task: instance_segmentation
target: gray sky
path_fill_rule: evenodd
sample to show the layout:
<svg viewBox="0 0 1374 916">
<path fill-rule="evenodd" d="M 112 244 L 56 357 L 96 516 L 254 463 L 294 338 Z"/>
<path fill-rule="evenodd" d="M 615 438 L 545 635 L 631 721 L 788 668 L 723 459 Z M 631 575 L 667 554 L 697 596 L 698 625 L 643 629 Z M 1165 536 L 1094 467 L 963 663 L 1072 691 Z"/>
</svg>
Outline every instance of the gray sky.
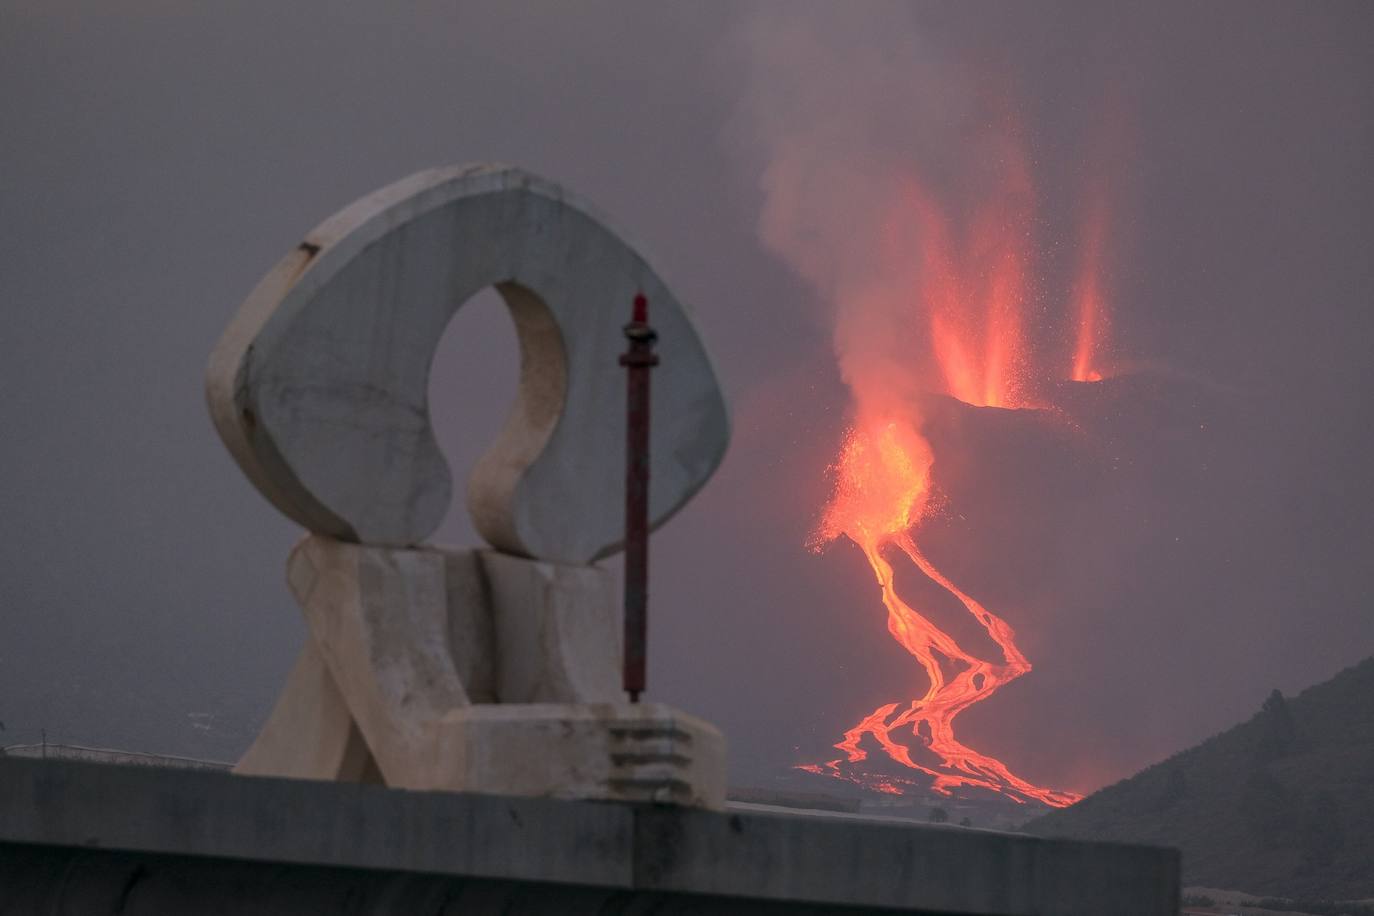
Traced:
<svg viewBox="0 0 1374 916">
<path fill-rule="evenodd" d="M 249 487 L 216 439 L 204 410 L 200 380 L 209 349 L 249 288 L 309 228 L 356 197 L 422 167 L 471 160 L 506 160 L 570 186 L 626 228 L 697 317 L 731 394 L 737 435 L 717 480 L 654 540 L 651 694 L 716 720 L 728 733 L 737 780 L 818 758 L 861 713 L 920 692 L 915 665 L 885 633 L 881 606 L 858 551 L 842 543 L 817 556 L 805 549 L 849 403 L 830 344 L 835 307 L 760 235 L 765 173 L 780 143 L 807 143 L 812 123 L 843 123 L 836 162 L 913 160 L 944 180 L 955 204 L 974 192 L 956 180 L 964 139 L 948 109 L 978 79 L 1010 87 L 1041 195 L 1045 288 L 1050 290 L 1104 111 L 1121 113 L 1130 141 L 1119 160 L 1113 310 L 1118 354 L 1148 373 L 1066 401 L 1079 436 L 1040 418 L 947 415 L 930 430 L 951 511 L 922 533 L 934 557 L 1016 626 L 1035 671 L 961 718 L 962 735 L 1033 779 L 1084 790 L 1119 777 L 1247 715 L 1274 686 L 1292 692 L 1374 652 L 1374 617 L 1366 571 L 1374 545 L 1370 480 L 1374 239 L 1374 17 L 1368 4 L 1161 4 L 1122 13 L 1103 4 L 346 4 L 10 3 L 0 3 L 0 436 L 0 742 L 56 739 L 232 759 L 251 740 L 304 636 L 281 575 L 297 531 Z M 463 310 L 442 343 L 432 390 L 442 440 L 461 473 L 489 440 L 514 389 L 514 337 L 494 298 L 486 294 Z M 473 542 L 460 507 L 440 539 Z"/>
</svg>

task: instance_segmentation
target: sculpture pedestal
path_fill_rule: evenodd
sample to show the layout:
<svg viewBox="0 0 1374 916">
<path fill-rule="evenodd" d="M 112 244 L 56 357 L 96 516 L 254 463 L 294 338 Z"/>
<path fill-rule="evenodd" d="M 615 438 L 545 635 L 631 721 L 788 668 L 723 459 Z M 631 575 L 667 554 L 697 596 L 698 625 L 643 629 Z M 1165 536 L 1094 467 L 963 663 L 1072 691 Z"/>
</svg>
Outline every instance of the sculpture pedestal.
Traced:
<svg viewBox="0 0 1374 916">
<path fill-rule="evenodd" d="M 309 623 L 310 637 L 274 711 L 235 772 L 249 775 L 382 783 L 397 788 L 577 799 L 659 802 L 720 809 L 725 799 L 725 740 L 712 725 L 663 704 L 627 704 L 619 687 L 620 610 L 613 580 L 603 568 L 546 563 L 487 551 L 362 546 L 315 534 L 302 539 L 288 562 L 288 582 Z"/>
<path fill-rule="evenodd" d="M 723 810 L 726 792 L 725 747 L 723 735 L 709 723 L 661 703 L 619 704 L 507 704 L 475 705 L 454 712 L 445 718 L 444 750 L 454 765 L 445 788 L 490 794 L 615 801 L 669 803 Z"/>
</svg>

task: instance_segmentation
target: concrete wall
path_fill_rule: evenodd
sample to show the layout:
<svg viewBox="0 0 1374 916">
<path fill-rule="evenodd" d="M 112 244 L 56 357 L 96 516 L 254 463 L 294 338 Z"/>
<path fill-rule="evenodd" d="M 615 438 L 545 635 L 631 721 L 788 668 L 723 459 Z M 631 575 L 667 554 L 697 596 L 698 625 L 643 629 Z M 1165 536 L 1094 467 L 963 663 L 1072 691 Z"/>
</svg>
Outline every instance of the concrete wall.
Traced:
<svg viewBox="0 0 1374 916">
<path fill-rule="evenodd" d="M 122 765 L 229 771 L 233 764 L 171 755 L 163 755 L 132 751 L 49 743 L 45 744 L 28 744 L 0 747 L 0 757 L 81 761 Z"/>
<path fill-rule="evenodd" d="M 1179 864 L 1177 851 L 1137 846 L 1084 843 L 837 814 L 787 812 L 741 804 L 724 813 L 660 806 L 396 791 L 385 788 L 65 762 L 0 759 L 0 913 L 481 913 L 684 913 L 857 912 L 860 907 L 930 913 L 1162 916 L 1177 913 Z"/>
</svg>

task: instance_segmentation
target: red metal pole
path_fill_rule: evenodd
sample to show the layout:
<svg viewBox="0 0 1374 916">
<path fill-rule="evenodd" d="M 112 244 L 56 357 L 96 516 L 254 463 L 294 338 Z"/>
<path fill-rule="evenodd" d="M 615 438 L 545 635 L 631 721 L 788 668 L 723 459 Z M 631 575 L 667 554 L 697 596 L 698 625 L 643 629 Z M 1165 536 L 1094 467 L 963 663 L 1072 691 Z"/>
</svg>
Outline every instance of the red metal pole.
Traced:
<svg viewBox="0 0 1374 916">
<path fill-rule="evenodd" d="M 647 320 L 647 300 L 642 293 L 634 298 L 632 318 L 623 328 L 630 347 L 618 360 L 627 370 L 628 383 L 627 394 L 626 511 L 624 576 L 624 686 L 632 703 L 637 703 L 646 683 L 647 625 L 648 531 L 650 399 L 650 369 L 660 362 L 653 349 L 657 336 Z"/>
</svg>

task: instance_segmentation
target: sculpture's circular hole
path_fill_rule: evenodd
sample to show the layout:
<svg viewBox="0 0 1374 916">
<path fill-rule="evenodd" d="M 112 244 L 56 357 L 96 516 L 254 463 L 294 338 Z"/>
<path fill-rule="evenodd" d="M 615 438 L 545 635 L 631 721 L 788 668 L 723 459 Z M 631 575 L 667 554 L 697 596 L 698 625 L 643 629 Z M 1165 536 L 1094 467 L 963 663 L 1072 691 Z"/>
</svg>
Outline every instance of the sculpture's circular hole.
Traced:
<svg viewBox="0 0 1374 916">
<path fill-rule="evenodd" d="M 488 287 L 460 306 L 444 331 L 434 356 L 429 377 L 429 405 L 432 429 L 453 475 L 453 496 L 442 523 L 429 540 L 440 544 L 460 546 L 484 545 L 470 518 L 465 495 L 466 482 L 476 463 L 498 437 L 515 400 L 520 376 L 519 343 L 508 307 L 494 288 Z"/>
</svg>

